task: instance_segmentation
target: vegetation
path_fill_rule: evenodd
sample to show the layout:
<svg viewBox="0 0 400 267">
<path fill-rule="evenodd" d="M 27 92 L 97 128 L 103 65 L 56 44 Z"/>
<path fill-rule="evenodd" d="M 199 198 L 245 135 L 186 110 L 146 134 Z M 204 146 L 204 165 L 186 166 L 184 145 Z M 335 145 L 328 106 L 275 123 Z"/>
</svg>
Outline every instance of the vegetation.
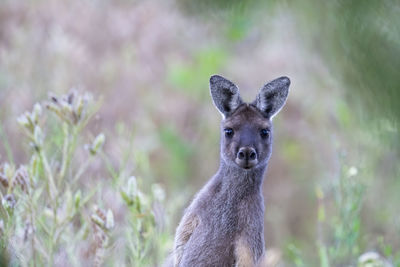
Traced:
<svg viewBox="0 0 400 267">
<path fill-rule="evenodd" d="M 0 174 L 2 187 L 1 194 L 2 201 L 1 210 L 1 243 L 2 261 L 14 266 L 32 266 L 57 265 L 68 262 L 74 265 L 81 265 L 86 261 L 98 266 L 107 263 L 111 265 L 118 263 L 139 266 L 156 265 L 165 255 L 165 245 L 168 241 L 168 236 L 164 237 L 163 229 L 156 227 L 155 209 L 163 210 L 164 190 L 157 184 L 152 184 L 152 191 L 144 195 L 138 187 L 135 176 L 128 177 L 120 170 L 109 169 L 110 180 L 98 183 L 85 183 L 80 180 L 87 177 L 90 166 L 99 156 L 107 163 L 107 156 L 101 151 L 106 139 L 103 133 L 98 134 L 89 144 L 81 144 L 85 138 L 82 132 L 99 107 L 88 94 L 80 95 L 75 91 L 60 97 L 53 96 L 44 104 L 36 103 L 32 112 L 26 112 L 17 119 L 24 131 L 31 147 L 31 157 L 27 164 L 18 166 L 6 162 L 1 165 Z M 121 205 L 126 218 L 116 224 L 112 204 L 100 200 L 105 187 L 111 187 L 109 198 Z M 74 161 L 79 149 L 84 154 L 85 161 Z M 56 116 L 50 117 L 42 113 L 42 106 L 45 106 L 47 112 Z"/>
<path fill-rule="evenodd" d="M 282 266 L 400 266 L 400 166 L 398 85 L 399 35 L 399 1 L 303 1 L 298 3 L 283 1 L 172 1 L 72 1 L 55 3 L 44 0 L 33 2 L 4 1 L 0 6 L 0 225 L 1 265 L 22 266 L 102 265 L 107 266 L 160 266 L 171 248 L 175 228 L 184 208 L 194 194 L 216 170 L 218 165 L 219 114 L 212 106 L 208 89 L 208 77 L 219 72 L 238 84 L 244 99 L 248 101 L 265 82 L 280 75 L 288 75 L 292 81 L 288 103 L 274 122 L 275 129 L 274 148 L 263 189 L 266 201 L 265 238 L 270 262 Z"/>
</svg>

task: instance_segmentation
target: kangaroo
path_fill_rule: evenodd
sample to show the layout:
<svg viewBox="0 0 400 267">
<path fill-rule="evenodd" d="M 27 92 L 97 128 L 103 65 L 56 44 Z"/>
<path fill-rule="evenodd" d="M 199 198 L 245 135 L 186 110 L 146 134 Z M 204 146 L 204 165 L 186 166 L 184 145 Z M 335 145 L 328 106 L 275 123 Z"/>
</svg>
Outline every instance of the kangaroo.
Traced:
<svg viewBox="0 0 400 267">
<path fill-rule="evenodd" d="M 238 87 L 230 81 L 218 75 L 210 77 L 210 89 L 213 103 L 222 115 L 221 130 L 220 165 L 217 172 L 198 193 L 185 211 L 176 231 L 173 254 L 174 266 L 247 266 L 259 266 L 264 253 L 264 202 L 261 190 L 264 173 L 271 155 L 272 137 L 272 118 L 278 113 L 285 103 L 288 95 L 290 82 L 288 77 L 280 77 L 264 85 L 253 102 L 245 103 L 240 97 Z"/>
</svg>

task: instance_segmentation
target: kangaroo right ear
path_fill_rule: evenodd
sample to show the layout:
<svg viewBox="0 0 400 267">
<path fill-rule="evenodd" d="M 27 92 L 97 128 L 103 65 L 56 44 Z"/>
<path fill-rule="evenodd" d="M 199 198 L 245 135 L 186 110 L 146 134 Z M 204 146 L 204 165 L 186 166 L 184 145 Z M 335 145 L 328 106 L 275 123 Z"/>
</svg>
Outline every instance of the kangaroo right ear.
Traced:
<svg viewBox="0 0 400 267">
<path fill-rule="evenodd" d="M 221 76 L 217 75 L 213 75 L 210 79 L 210 90 L 213 102 L 216 107 L 220 112 L 225 119 L 227 117 L 240 106 L 243 102 L 239 94 L 239 90 L 235 84 Z"/>
</svg>

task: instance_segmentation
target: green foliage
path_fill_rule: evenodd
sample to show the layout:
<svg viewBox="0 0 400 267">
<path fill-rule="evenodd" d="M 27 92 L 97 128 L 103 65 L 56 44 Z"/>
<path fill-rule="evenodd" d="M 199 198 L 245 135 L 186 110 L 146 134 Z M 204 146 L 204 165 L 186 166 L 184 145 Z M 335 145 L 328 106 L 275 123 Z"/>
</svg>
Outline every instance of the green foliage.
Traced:
<svg viewBox="0 0 400 267">
<path fill-rule="evenodd" d="M 184 93 L 197 99 L 203 99 L 209 96 L 207 88 L 208 84 L 207 82 L 210 76 L 218 72 L 222 65 L 226 60 L 226 53 L 222 48 L 216 47 L 211 47 L 199 51 L 195 54 L 191 63 L 184 62 L 177 62 L 171 63 L 168 73 L 168 79 L 175 88 L 182 91 Z"/>
<path fill-rule="evenodd" d="M 192 149 L 189 144 L 185 143 L 182 139 L 178 134 L 175 129 L 169 126 L 163 126 L 160 130 L 159 134 L 162 145 L 166 148 L 167 154 L 166 156 L 168 169 L 167 170 L 171 177 L 175 177 L 173 181 L 177 183 L 177 185 L 181 184 L 187 176 L 188 172 L 188 159 L 192 153 Z"/>
<path fill-rule="evenodd" d="M 303 23 L 302 27 L 314 42 L 318 40 L 318 47 L 323 57 L 327 59 L 329 66 L 344 83 L 347 100 L 353 106 L 352 110 L 371 127 L 371 122 L 377 123 L 376 127 L 380 128 L 379 122 L 384 118 L 394 127 L 398 130 L 400 119 L 400 109 L 397 101 L 400 97 L 398 87 L 400 80 L 398 73 L 400 66 L 400 37 L 398 29 L 400 22 L 398 14 L 400 7 L 399 2 L 393 0 L 375 1 L 371 0 L 361 1 L 345 1 L 341 0 L 329 1 L 318 1 L 313 0 L 299 3 L 291 7 Z M 393 136 L 390 138 L 399 139 Z M 398 146 L 398 142 L 394 140 Z"/>
<path fill-rule="evenodd" d="M 227 16 L 227 25 L 226 34 L 229 41 L 237 42 L 243 40 L 248 32 L 251 28 L 252 23 L 252 19 L 249 10 L 250 9 L 248 5 L 244 3 L 240 3 L 232 7 Z"/>
<path fill-rule="evenodd" d="M 301 267 L 306 266 L 303 260 L 303 256 L 300 250 L 294 243 L 291 243 L 286 246 L 285 255 L 285 257 L 291 262 L 295 265 L 293 266 Z"/>
<path fill-rule="evenodd" d="M 162 243 L 160 239 L 164 234 L 157 227 L 152 209 L 152 205 L 156 204 L 159 205 L 165 198 L 165 194 L 162 189 L 158 185 L 154 185 L 159 188 L 153 192 L 153 195 L 145 195 L 138 189 L 137 185 L 136 178 L 132 176 L 128 179 L 126 187 L 121 189 L 120 193 L 124 201 L 128 208 L 128 214 L 127 216 L 128 226 L 125 230 L 125 236 L 127 239 L 127 252 L 126 250 L 127 263 L 132 266 L 148 266 L 156 263 L 163 259 L 159 257 L 164 256 L 157 245 Z"/>
<path fill-rule="evenodd" d="M 333 189 L 337 214 L 332 220 L 333 236 L 334 241 L 333 246 L 329 248 L 329 254 L 333 262 L 337 264 L 342 264 L 349 261 L 360 253 L 359 239 L 361 230 L 360 227 L 360 212 L 362 204 L 363 195 L 365 190 L 364 186 L 357 177 L 358 170 L 354 167 L 344 167 L 338 180 L 334 182 L 332 190 Z"/>
<path fill-rule="evenodd" d="M 242 2 L 244 1 L 236 0 L 207 0 L 203 1 L 187 0 L 179 0 L 178 2 L 186 11 L 191 13 L 193 14 L 200 15 L 218 12 L 218 11 L 223 10 L 231 9 L 240 6 L 251 4 L 252 1 L 245 1 L 245 3 Z"/>
<path fill-rule="evenodd" d="M 168 239 L 156 219 L 153 209 L 156 205 L 161 210 L 165 194 L 162 188 L 156 184 L 152 185 L 153 193 L 146 195 L 139 189 L 135 177 L 125 178 L 121 170 L 112 172 L 116 177 L 111 187 L 105 183 L 92 186 L 82 182 L 82 177 L 92 176 L 89 170 L 92 164 L 99 160 L 99 155 L 107 156 L 101 151 L 107 139 L 102 132 L 92 139 L 90 143 L 85 145 L 81 143 L 85 138 L 83 130 L 99 106 L 89 94 L 79 95 L 74 91 L 69 94 L 61 97 L 52 96 L 44 105 L 37 103 L 31 112 L 26 112 L 17 119 L 27 137 L 31 148 L 30 160 L 26 165 L 16 166 L 10 163 L 0 164 L 0 196 L 2 200 L 0 205 L 1 261 L 11 265 L 26 266 L 52 266 L 61 262 L 77 266 L 89 261 L 95 266 L 128 264 L 134 266 L 146 266 L 158 264 L 164 256 Z M 119 208 L 126 209 L 126 220 L 115 220 L 115 203 L 100 200 L 103 188 L 110 188 L 113 202 L 120 203 Z M 42 109 L 43 105 L 53 116 L 48 118 Z M 84 153 L 85 160 L 75 160 L 79 153 Z M 121 247 L 122 254 L 114 251 L 116 246 Z M 46 127 L 53 122 L 56 127 Z M 167 220 L 158 218 L 160 223 Z"/>
<path fill-rule="evenodd" d="M 237 81 L 243 94 L 249 93 L 272 75 L 287 75 L 293 80 L 287 105 L 274 123 L 275 135 L 273 154 L 264 189 L 266 203 L 266 248 L 277 251 L 279 264 L 286 266 L 372 266 L 383 263 L 400 267 L 400 221 L 399 114 L 399 0 L 371 1 L 275 1 L 179 0 L 175 3 L 160 3 L 153 1 L 105 1 L 99 5 L 88 3 L 62 3 L 5 1 L 1 7 L 0 40 L 0 185 L 0 247 L 0 266 L 40 266 L 61 261 L 72 266 L 102 264 L 107 266 L 157 266 L 172 246 L 173 233 L 184 205 L 210 176 L 217 164 L 218 143 L 217 112 L 211 109 L 208 87 L 209 75 L 219 73 Z M 92 88 L 106 97 L 99 117 L 93 117 L 100 104 L 88 95 L 70 94 L 37 105 L 18 119 L 24 127 L 16 130 L 15 115 L 50 91 L 61 92 L 67 87 L 76 84 Z M 346 150 L 348 157 L 337 162 L 337 148 Z M 183 123 L 173 123 L 170 114 L 182 114 Z M 350 163 L 362 171 L 349 178 Z M 77 14 L 72 21 L 66 14 Z M 163 186 L 169 194 L 164 198 Z"/>
<path fill-rule="evenodd" d="M 379 237 L 378 240 L 379 248 L 385 258 L 390 259 L 394 266 L 399 267 L 400 265 L 400 251 L 395 251 L 395 250 L 392 245 L 391 245 L 386 242 L 385 241 L 383 237 Z"/>
<path fill-rule="evenodd" d="M 343 165 L 340 175 L 330 184 L 326 194 L 318 187 L 316 193 L 318 201 L 318 228 L 319 240 L 317 244 L 319 251 L 321 266 L 328 266 L 331 264 L 334 266 L 340 266 L 354 263 L 354 259 L 360 254 L 361 248 L 361 242 L 360 238 L 361 232 L 361 223 L 360 214 L 365 187 L 359 178 L 358 170 L 355 166 L 348 167 Z M 329 217 L 326 217 L 327 203 L 324 195 L 333 195 L 333 210 L 329 212 Z M 328 228 L 330 231 L 323 231 Z"/>
</svg>

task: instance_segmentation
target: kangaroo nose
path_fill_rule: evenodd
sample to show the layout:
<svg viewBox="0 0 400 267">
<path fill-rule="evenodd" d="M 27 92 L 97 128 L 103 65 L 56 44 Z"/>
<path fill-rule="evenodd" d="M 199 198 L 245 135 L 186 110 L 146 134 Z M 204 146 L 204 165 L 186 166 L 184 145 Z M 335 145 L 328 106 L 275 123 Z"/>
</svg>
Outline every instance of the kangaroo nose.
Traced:
<svg viewBox="0 0 400 267">
<path fill-rule="evenodd" d="M 255 149 L 251 147 L 243 147 L 238 150 L 237 158 L 240 160 L 251 161 L 256 159 L 257 157 L 257 155 Z"/>
</svg>

